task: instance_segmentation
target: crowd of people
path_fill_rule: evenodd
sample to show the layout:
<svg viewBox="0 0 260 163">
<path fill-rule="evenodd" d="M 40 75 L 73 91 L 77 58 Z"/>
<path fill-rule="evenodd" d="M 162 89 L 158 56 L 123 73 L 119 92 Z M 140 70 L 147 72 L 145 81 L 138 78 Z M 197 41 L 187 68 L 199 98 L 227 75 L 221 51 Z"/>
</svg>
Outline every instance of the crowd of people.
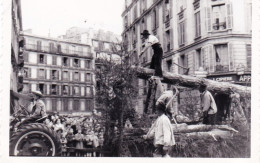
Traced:
<svg viewBox="0 0 260 163">
<path fill-rule="evenodd" d="M 54 130 L 57 134 L 62 144 L 62 156 L 83 156 L 90 157 L 99 155 L 99 153 L 97 152 L 87 152 L 91 150 L 85 150 L 88 149 L 101 149 L 103 145 L 104 139 L 104 133 L 105 129 L 103 123 L 103 121 L 92 116 L 90 117 L 83 117 L 85 116 L 75 117 L 63 116 L 56 114 L 54 114 L 50 116 L 44 121 L 45 125 Z"/>
</svg>

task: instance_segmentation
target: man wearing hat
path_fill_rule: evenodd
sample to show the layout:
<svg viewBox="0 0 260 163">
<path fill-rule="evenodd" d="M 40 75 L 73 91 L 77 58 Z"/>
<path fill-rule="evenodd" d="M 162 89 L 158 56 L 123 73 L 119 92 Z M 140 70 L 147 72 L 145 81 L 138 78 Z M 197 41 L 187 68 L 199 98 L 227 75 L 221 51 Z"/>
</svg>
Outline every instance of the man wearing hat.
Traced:
<svg viewBox="0 0 260 163">
<path fill-rule="evenodd" d="M 47 116 L 46 111 L 45 105 L 43 101 L 41 99 L 42 95 L 43 96 L 41 92 L 39 91 L 32 91 L 33 95 L 34 95 L 34 99 L 31 113 L 31 117 L 39 118 Z"/>
<path fill-rule="evenodd" d="M 207 86 L 204 82 L 201 86 L 200 84 L 199 90 L 201 94 L 201 105 L 203 112 L 203 124 L 206 124 L 215 125 L 216 118 L 217 108 L 215 101 L 212 95 L 207 89 Z"/>
<path fill-rule="evenodd" d="M 162 62 L 162 57 L 163 51 L 160 44 L 158 39 L 153 35 L 150 34 L 148 30 L 144 30 L 141 34 L 145 40 L 145 46 L 143 50 L 142 50 L 140 55 L 141 55 L 150 47 L 152 47 L 154 54 L 153 54 L 150 66 L 151 69 L 155 69 L 155 74 L 153 75 L 157 76 L 162 77 L 162 70 L 161 66 Z"/>
</svg>

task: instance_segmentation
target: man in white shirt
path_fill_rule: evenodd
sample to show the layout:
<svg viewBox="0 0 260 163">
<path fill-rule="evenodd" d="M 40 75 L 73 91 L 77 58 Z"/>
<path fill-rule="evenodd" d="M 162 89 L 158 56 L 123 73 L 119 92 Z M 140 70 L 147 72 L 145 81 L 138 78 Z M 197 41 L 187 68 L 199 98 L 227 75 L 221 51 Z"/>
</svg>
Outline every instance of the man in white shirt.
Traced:
<svg viewBox="0 0 260 163">
<path fill-rule="evenodd" d="M 203 112 L 203 124 L 208 124 L 215 125 L 216 118 L 217 108 L 215 101 L 211 93 L 207 90 L 207 86 L 204 84 L 202 84 L 199 89 L 199 90 L 201 94 L 201 105 Z"/>
<path fill-rule="evenodd" d="M 143 136 L 145 140 L 146 139 L 150 139 L 153 138 L 154 140 L 154 144 L 155 148 L 154 155 L 155 157 L 159 156 L 164 157 L 169 157 L 168 153 L 169 153 L 170 148 L 174 145 L 175 145 L 175 140 L 171 122 L 170 121 L 171 116 L 173 112 L 172 113 L 173 100 L 176 96 L 178 94 L 178 90 L 174 87 L 175 91 L 175 94 L 173 90 L 169 90 L 162 93 L 162 94 L 158 99 L 156 103 L 156 111 L 158 115 L 158 117 L 154 123 L 152 125 L 147 134 Z"/>
<path fill-rule="evenodd" d="M 141 34 L 145 40 L 145 46 L 143 50 L 142 50 L 140 55 L 141 55 L 150 47 L 152 47 L 154 54 L 153 54 L 150 66 L 151 69 L 155 69 L 155 74 L 153 75 L 157 76 L 162 77 L 162 67 L 161 69 L 162 59 L 163 51 L 160 44 L 158 39 L 154 36 L 150 34 L 148 30 L 144 30 Z"/>
</svg>

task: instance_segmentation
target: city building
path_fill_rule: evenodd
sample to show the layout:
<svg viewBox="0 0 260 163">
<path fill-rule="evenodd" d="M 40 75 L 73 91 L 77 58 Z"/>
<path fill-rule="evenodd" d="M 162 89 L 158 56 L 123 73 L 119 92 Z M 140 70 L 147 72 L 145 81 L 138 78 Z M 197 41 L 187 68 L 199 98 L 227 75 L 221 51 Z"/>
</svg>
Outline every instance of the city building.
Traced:
<svg viewBox="0 0 260 163">
<path fill-rule="evenodd" d="M 56 111 L 60 113 L 91 113 L 94 108 L 94 70 L 95 62 L 93 53 L 90 45 L 46 37 L 42 37 L 31 34 L 26 33 L 22 34 L 25 39 L 24 72 L 24 87 L 23 91 L 25 94 L 34 90 L 39 90 L 43 93 L 47 111 L 52 112 Z"/>
<path fill-rule="evenodd" d="M 23 58 L 24 48 L 23 50 L 24 44 L 24 40 L 22 36 L 20 35 L 20 31 L 23 30 L 22 25 L 21 3 L 21 1 L 19 0 L 12 0 L 11 17 L 11 45 L 11 56 L 10 79 L 10 90 L 14 91 L 15 92 L 21 92 L 23 89 L 23 78 L 22 74 L 24 65 Z M 17 99 L 12 96 L 10 96 L 10 112 L 11 114 L 17 111 L 18 108 L 15 106 L 19 106 L 19 103 Z"/>
<path fill-rule="evenodd" d="M 152 55 L 152 50 L 149 50 L 141 56 L 138 55 L 144 46 L 144 41 L 139 34 L 146 28 L 150 33 L 154 35 L 159 39 L 164 51 L 163 58 L 163 70 L 168 72 L 196 76 L 202 71 L 206 73 L 205 77 L 213 80 L 230 82 L 243 85 L 250 86 L 251 78 L 251 65 L 252 9 L 252 0 L 125 0 L 125 8 L 122 14 L 124 29 L 122 33 L 123 43 L 128 46 L 127 50 L 133 54 L 129 59 L 131 63 L 145 67 L 149 66 Z M 143 88 L 139 93 L 143 100 L 140 99 L 136 109 L 142 114 L 145 101 L 145 96 L 147 92 L 146 81 L 139 79 L 139 86 Z M 188 94 L 184 92 L 180 96 L 178 102 L 179 108 L 185 104 L 185 98 Z M 199 99 L 199 93 L 195 90 L 192 94 Z"/>
<path fill-rule="evenodd" d="M 22 90 L 22 79 L 21 74 L 23 67 L 23 43 L 24 45 L 23 39 L 20 35 L 20 31 L 22 30 L 22 24 L 21 5 L 21 1 L 19 0 L 12 0 L 12 12 L 11 17 L 12 15 L 11 28 L 11 68 L 10 85 L 10 89 L 17 92 Z"/>
<path fill-rule="evenodd" d="M 59 38 L 66 39 L 64 40 L 70 41 L 87 44 L 92 46 L 93 52 L 94 56 L 95 54 L 95 70 L 100 70 L 102 66 L 100 59 L 106 59 L 114 61 L 112 62 L 120 63 L 121 59 L 122 58 L 118 55 L 118 51 L 119 53 L 121 49 L 121 36 L 119 36 L 110 31 L 106 31 L 99 29 L 87 28 L 73 27 L 67 30 L 65 35 L 59 36 Z M 96 103 L 95 104 L 95 109 L 98 111 L 102 110 L 101 106 Z M 98 81 L 95 79 L 96 83 L 93 84 L 97 87 L 94 88 L 98 88 Z M 95 74 L 94 77 L 95 78 Z"/>
</svg>

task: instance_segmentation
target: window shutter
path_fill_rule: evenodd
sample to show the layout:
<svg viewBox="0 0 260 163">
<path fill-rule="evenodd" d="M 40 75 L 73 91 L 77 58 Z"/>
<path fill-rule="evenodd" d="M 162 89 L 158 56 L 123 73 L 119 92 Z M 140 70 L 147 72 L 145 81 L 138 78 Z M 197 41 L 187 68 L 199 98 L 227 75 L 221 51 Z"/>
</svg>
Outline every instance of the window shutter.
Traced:
<svg viewBox="0 0 260 163">
<path fill-rule="evenodd" d="M 37 62 L 39 65 L 40 61 L 40 54 L 37 54 Z"/>
<path fill-rule="evenodd" d="M 233 51 L 233 47 L 232 43 L 229 43 L 228 46 L 229 62 L 229 71 L 234 71 L 234 66 L 235 68 L 234 63 Z"/>
<path fill-rule="evenodd" d="M 171 19 L 173 15 L 173 0 L 169 0 L 170 6 L 170 7 L 169 13 L 170 11 L 169 15 L 170 20 Z"/>
<path fill-rule="evenodd" d="M 31 93 L 31 87 L 33 86 L 29 83 L 28 85 L 29 89 L 28 87 L 29 93 Z"/>
<path fill-rule="evenodd" d="M 227 22 L 227 29 L 232 29 L 233 23 L 233 15 L 232 4 L 231 3 L 227 3 L 226 5 L 227 17 L 226 24 Z"/>
<path fill-rule="evenodd" d="M 178 74 L 181 74 L 181 68 L 178 66 Z M 180 60 L 182 59 L 179 57 L 178 58 L 178 64 L 179 66 L 181 62 Z"/>
<path fill-rule="evenodd" d="M 180 25 L 181 27 L 181 23 L 179 23 L 178 26 L 178 45 L 181 45 L 181 36 L 182 38 L 181 30 Z"/>
<path fill-rule="evenodd" d="M 31 68 L 28 68 L 28 78 L 31 78 Z"/>
<path fill-rule="evenodd" d="M 38 78 L 39 80 L 40 76 L 40 69 L 37 69 L 37 75 L 36 75 Z"/>
<path fill-rule="evenodd" d="M 72 79 L 74 82 L 75 78 L 75 72 L 73 70 L 72 75 Z"/>
<path fill-rule="evenodd" d="M 48 85 L 44 84 L 44 94 L 47 94 L 47 86 Z"/>
<path fill-rule="evenodd" d="M 57 65 L 57 56 L 52 56 L 53 61 L 53 65 Z"/>
<path fill-rule="evenodd" d="M 90 87 L 90 92 L 92 98 L 93 95 L 93 87 Z"/>
<path fill-rule="evenodd" d="M 156 10 L 156 28 L 160 27 L 159 26 L 159 7 L 157 5 Z"/>
<path fill-rule="evenodd" d="M 171 27 L 170 32 L 170 48 L 171 50 L 174 49 L 173 35 L 173 29 Z"/>
<path fill-rule="evenodd" d="M 24 52 L 23 54 L 24 60 L 24 62 L 28 62 L 28 52 Z"/>
<path fill-rule="evenodd" d="M 81 82 L 81 72 L 78 72 L 79 78 L 79 82 Z"/>
<path fill-rule="evenodd" d="M 167 52 L 167 42 L 166 33 L 164 31 L 163 38 L 163 48 L 164 52 Z"/>
<path fill-rule="evenodd" d="M 208 48 L 209 62 L 209 72 L 214 72 L 215 70 L 215 55 L 213 53 L 213 45 L 209 45 Z"/>
<path fill-rule="evenodd" d="M 70 78 L 71 73 L 72 72 L 68 71 L 68 81 L 72 80 Z"/>
<path fill-rule="evenodd" d="M 57 80 L 60 80 L 59 73 L 58 69 L 57 72 Z"/>
<path fill-rule="evenodd" d="M 44 64 L 47 64 L 47 55 L 44 55 Z"/>
<path fill-rule="evenodd" d="M 196 52 L 196 50 L 193 55 L 193 59 L 194 67 L 193 65 L 194 69 L 194 74 L 196 70 L 197 71 L 199 68 L 199 56 Z"/>
<path fill-rule="evenodd" d="M 209 33 L 210 32 L 212 31 L 212 27 L 211 16 L 212 18 L 211 13 L 211 9 L 212 8 L 208 7 L 206 9 L 206 29 Z"/>
<path fill-rule="evenodd" d="M 162 6 L 163 14 L 162 12 L 163 16 L 163 23 L 164 23 L 166 19 L 165 18 L 165 14 L 166 6 L 164 1 Z"/>
<path fill-rule="evenodd" d="M 189 54 L 190 59 L 189 64 L 189 66 L 191 69 L 189 73 L 192 74 L 196 73 L 195 72 L 195 57 L 196 51 L 195 50 L 193 51 Z"/>
<path fill-rule="evenodd" d="M 81 96 L 81 87 L 80 86 L 78 87 L 79 91 L 79 96 Z"/>
<path fill-rule="evenodd" d="M 45 74 L 44 79 L 47 79 L 47 70 L 44 70 Z"/>
<path fill-rule="evenodd" d="M 201 50 L 202 59 L 203 63 L 203 68 L 206 72 L 208 70 L 207 67 L 207 48 L 206 47 L 202 47 Z"/>
</svg>

